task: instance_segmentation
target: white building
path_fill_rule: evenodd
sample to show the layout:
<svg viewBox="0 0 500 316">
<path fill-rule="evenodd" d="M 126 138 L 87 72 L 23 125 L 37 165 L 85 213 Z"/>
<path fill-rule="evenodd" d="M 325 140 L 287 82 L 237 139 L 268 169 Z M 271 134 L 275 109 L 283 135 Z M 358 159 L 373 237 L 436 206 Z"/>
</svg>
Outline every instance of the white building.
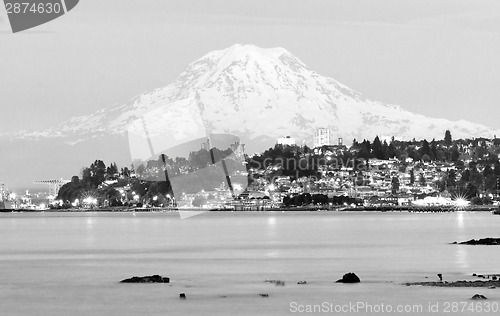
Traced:
<svg viewBox="0 0 500 316">
<path fill-rule="evenodd" d="M 296 139 L 290 136 L 284 136 L 279 138 L 278 137 L 277 144 L 280 145 L 285 145 L 292 146 L 296 145 Z"/>
<path fill-rule="evenodd" d="M 314 138 L 314 145 L 315 149 L 317 147 L 328 146 L 333 144 L 332 140 L 332 135 L 331 131 L 327 128 L 319 128 L 315 131 Z"/>
</svg>

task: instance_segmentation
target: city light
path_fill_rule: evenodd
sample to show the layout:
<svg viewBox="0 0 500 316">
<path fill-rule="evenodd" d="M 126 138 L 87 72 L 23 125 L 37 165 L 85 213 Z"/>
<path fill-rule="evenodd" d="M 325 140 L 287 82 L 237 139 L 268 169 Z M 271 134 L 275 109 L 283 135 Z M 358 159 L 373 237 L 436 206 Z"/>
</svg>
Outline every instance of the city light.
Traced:
<svg viewBox="0 0 500 316">
<path fill-rule="evenodd" d="M 457 198 L 455 201 L 455 206 L 459 208 L 464 208 L 470 205 L 470 202 L 465 199 L 461 198 Z"/>
<path fill-rule="evenodd" d="M 84 205 L 91 208 L 97 205 L 97 198 L 94 197 L 89 195 L 90 196 L 85 197 L 83 200 Z"/>
</svg>

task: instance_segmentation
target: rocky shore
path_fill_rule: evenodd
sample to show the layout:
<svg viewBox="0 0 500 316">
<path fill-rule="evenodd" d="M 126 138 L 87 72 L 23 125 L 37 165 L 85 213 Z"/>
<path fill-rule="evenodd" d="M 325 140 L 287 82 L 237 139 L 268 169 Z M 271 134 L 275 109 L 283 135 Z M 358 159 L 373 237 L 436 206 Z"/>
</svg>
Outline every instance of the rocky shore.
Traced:
<svg viewBox="0 0 500 316">
<path fill-rule="evenodd" d="M 456 241 L 451 244 L 470 245 L 500 245 L 500 238 L 484 238 L 482 239 L 477 239 L 479 240 L 473 239 L 471 239 L 471 240 L 458 243 Z"/>
<path fill-rule="evenodd" d="M 409 282 L 404 285 L 411 286 L 419 285 L 423 286 L 446 287 L 474 287 L 495 288 L 500 287 L 500 281 L 496 280 L 491 280 L 483 281 L 479 280 L 473 281 L 459 280 L 461 281 L 457 281 L 449 282 L 445 281 L 443 282 L 439 281 L 431 282 L 433 281 L 423 282 Z"/>
</svg>

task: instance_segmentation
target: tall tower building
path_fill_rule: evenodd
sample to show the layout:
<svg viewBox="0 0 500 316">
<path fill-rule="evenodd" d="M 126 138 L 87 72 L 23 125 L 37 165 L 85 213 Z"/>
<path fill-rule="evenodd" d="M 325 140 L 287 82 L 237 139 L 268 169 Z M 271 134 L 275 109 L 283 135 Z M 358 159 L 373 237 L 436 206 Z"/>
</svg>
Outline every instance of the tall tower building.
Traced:
<svg viewBox="0 0 500 316">
<path fill-rule="evenodd" d="M 315 131 L 314 138 L 314 148 L 319 147 L 327 145 L 332 145 L 332 138 L 331 131 L 327 128 L 319 128 Z"/>
</svg>

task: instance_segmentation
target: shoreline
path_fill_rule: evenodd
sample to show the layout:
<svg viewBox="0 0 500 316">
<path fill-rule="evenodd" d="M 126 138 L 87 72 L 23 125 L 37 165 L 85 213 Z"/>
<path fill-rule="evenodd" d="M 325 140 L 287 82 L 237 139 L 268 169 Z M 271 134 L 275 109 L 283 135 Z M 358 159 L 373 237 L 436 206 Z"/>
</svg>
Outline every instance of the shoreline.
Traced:
<svg viewBox="0 0 500 316">
<path fill-rule="evenodd" d="M 311 206 L 297 207 L 267 208 L 257 207 L 241 210 L 237 210 L 229 208 L 174 208 L 158 208 L 154 207 L 146 208 L 115 207 L 88 209 L 79 208 L 65 209 L 48 209 L 44 210 L 22 209 L 0 209 L 0 213 L 36 213 L 51 212 L 55 213 L 76 212 L 120 212 L 124 213 L 143 212 L 163 212 L 192 211 L 197 212 L 201 211 L 210 212 L 381 212 L 397 212 L 420 213 L 433 213 L 456 212 L 490 212 L 494 214 L 499 208 L 495 206 L 481 206 L 468 207 L 464 209 L 458 209 L 451 207 L 430 206 L 426 207 L 399 206 L 395 207 L 387 206 L 381 206 L 377 207 L 369 206 L 348 207 L 340 206 Z"/>
<path fill-rule="evenodd" d="M 458 280 L 460 281 L 454 281 L 450 282 L 446 281 L 441 282 L 441 281 L 414 282 L 408 282 L 403 285 L 410 286 L 421 286 L 442 287 L 469 287 L 480 288 L 478 287 L 485 288 L 496 288 L 500 287 L 500 281 L 489 280 L 485 281 L 476 280 L 474 281 Z"/>
</svg>

